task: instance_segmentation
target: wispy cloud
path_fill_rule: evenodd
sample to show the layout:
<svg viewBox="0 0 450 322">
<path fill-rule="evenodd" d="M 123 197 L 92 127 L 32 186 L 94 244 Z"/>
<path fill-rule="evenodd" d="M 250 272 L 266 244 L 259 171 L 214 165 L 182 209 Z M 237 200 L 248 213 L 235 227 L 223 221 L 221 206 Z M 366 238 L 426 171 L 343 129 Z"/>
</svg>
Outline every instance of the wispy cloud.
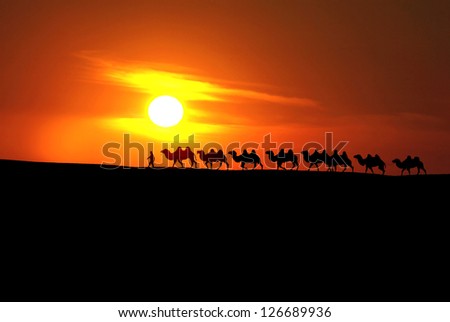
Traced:
<svg viewBox="0 0 450 322">
<path fill-rule="evenodd" d="M 154 95 L 172 95 L 184 101 L 224 101 L 228 102 L 237 101 L 244 99 L 257 100 L 287 105 L 311 107 L 318 107 L 318 103 L 314 99 L 278 95 L 263 91 L 240 88 L 238 84 L 227 81 L 213 80 L 198 75 L 192 70 L 185 68 L 176 66 L 151 64 L 133 61 L 117 60 L 106 58 L 91 52 L 84 52 L 77 55 L 87 62 L 87 68 L 90 73 L 90 79 L 110 84 L 129 88 L 133 90 Z"/>
</svg>

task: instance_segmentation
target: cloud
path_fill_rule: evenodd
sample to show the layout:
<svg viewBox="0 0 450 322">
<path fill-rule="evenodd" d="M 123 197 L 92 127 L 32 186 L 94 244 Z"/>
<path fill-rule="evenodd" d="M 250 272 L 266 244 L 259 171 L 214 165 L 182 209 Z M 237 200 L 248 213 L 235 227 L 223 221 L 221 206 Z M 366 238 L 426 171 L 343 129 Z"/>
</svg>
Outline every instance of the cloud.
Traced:
<svg viewBox="0 0 450 322">
<path fill-rule="evenodd" d="M 96 52 L 83 52 L 76 55 L 87 62 L 86 70 L 88 71 L 88 79 L 123 87 L 129 88 L 135 91 L 152 94 L 152 96 L 165 95 L 172 95 L 181 100 L 188 101 L 210 101 L 237 102 L 244 99 L 269 102 L 285 105 L 311 107 L 317 107 L 320 105 L 315 100 L 308 98 L 292 97 L 274 94 L 257 90 L 253 90 L 240 88 L 238 84 L 217 80 L 212 80 L 198 75 L 191 69 L 170 65 L 153 64 L 131 61 L 112 59 L 101 57 Z M 226 83 L 227 85 L 220 84 Z"/>
</svg>

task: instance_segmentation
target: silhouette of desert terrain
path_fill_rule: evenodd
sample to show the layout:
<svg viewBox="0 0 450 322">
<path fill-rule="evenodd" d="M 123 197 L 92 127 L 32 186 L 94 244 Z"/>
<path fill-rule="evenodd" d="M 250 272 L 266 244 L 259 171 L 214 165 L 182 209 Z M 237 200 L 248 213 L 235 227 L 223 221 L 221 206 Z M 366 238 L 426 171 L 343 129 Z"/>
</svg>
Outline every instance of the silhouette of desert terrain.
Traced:
<svg viewBox="0 0 450 322">
<path fill-rule="evenodd" d="M 438 292 L 448 287 L 445 246 L 447 242 L 445 210 L 447 206 L 446 196 L 450 175 L 388 175 L 354 172 L 255 170 L 209 170 L 205 168 L 130 168 L 104 169 L 96 164 L 64 164 L 0 160 L 3 214 L 3 237 L 7 237 L 3 250 L 4 276 L 15 282 L 3 285 L 3 298 L 10 301 L 242 301 L 410 301 L 449 300 L 448 293 Z M 206 278 L 205 271 L 217 275 L 213 280 Z M 271 284 L 260 281 L 261 273 Z"/>
<path fill-rule="evenodd" d="M 21 196 L 29 202 L 36 198 L 35 207 L 44 207 L 43 199 L 49 201 L 44 204 L 48 211 L 58 208 L 51 200 L 60 200 L 80 211 L 86 211 L 89 206 L 91 211 L 116 211 L 122 206 L 137 210 L 164 199 L 173 200 L 172 211 L 190 203 L 192 213 L 197 205 L 214 208 L 219 205 L 237 208 L 240 200 L 249 205 L 248 215 L 260 211 L 263 216 L 268 208 L 283 204 L 292 210 L 292 214 L 301 215 L 307 209 L 317 207 L 316 212 L 326 214 L 330 211 L 338 213 L 340 208 L 347 214 L 358 214 L 363 211 L 362 204 L 378 213 L 380 217 L 389 215 L 387 209 L 401 213 L 416 209 L 420 204 L 436 211 L 445 198 L 445 187 L 450 178 L 449 174 L 407 175 L 386 175 L 358 172 L 299 171 L 279 171 L 275 169 L 254 171 L 231 170 L 227 171 L 216 171 L 203 168 L 133 168 L 117 167 L 103 168 L 96 164 L 72 164 L 0 160 L 0 171 L 6 196 Z M 242 215 L 246 214 L 245 206 L 241 211 Z"/>
</svg>

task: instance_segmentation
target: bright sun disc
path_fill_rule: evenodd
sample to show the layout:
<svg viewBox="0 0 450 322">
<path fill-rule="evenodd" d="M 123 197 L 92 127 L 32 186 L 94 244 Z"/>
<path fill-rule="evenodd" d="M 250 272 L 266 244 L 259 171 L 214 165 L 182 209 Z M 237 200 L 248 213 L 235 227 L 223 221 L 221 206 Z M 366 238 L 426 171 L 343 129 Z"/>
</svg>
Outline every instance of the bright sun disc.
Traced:
<svg viewBox="0 0 450 322">
<path fill-rule="evenodd" d="M 159 96 L 152 101 L 149 106 L 148 110 L 148 114 L 153 123 L 159 126 L 164 127 L 168 127 L 173 126 L 179 123 L 183 116 L 183 109 L 182 105 L 176 98 L 169 96 Z"/>
</svg>

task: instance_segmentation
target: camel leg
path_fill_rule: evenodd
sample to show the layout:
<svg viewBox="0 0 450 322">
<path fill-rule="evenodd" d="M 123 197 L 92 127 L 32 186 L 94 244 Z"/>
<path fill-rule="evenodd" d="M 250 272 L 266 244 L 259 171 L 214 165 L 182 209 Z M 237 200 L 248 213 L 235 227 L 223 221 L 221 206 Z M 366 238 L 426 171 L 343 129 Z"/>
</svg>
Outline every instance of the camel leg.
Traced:
<svg viewBox="0 0 450 322">
<path fill-rule="evenodd" d="M 426 173 L 425 168 L 421 166 L 419 166 L 418 169 L 417 175 L 419 175 L 420 171 L 422 171 L 425 175 Z"/>
<path fill-rule="evenodd" d="M 241 166 L 242 170 L 246 170 L 245 166 L 245 162 L 241 162 Z"/>
</svg>

